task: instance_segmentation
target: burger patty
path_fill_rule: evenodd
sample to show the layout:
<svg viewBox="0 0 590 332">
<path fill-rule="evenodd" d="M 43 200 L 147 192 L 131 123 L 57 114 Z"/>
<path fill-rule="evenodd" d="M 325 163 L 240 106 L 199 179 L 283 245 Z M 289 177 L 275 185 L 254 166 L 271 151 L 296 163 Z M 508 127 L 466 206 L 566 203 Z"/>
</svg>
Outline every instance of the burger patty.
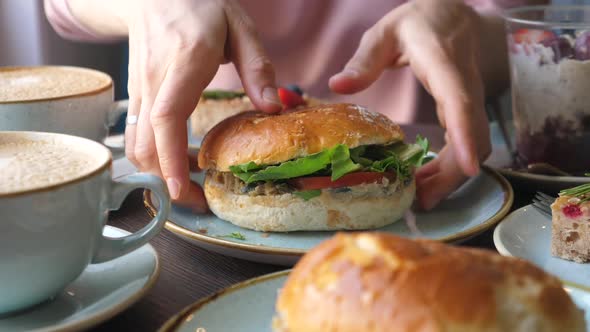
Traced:
<svg viewBox="0 0 590 332">
<path fill-rule="evenodd" d="M 212 180 L 223 186 L 225 190 L 230 191 L 236 194 L 246 194 L 250 196 L 271 195 L 279 195 L 293 192 L 297 190 L 288 184 L 283 182 L 281 183 L 265 182 L 252 184 L 248 185 L 240 179 L 235 176 L 230 172 L 218 172 L 213 170 L 209 170 L 208 173 Z"/>
</svg>

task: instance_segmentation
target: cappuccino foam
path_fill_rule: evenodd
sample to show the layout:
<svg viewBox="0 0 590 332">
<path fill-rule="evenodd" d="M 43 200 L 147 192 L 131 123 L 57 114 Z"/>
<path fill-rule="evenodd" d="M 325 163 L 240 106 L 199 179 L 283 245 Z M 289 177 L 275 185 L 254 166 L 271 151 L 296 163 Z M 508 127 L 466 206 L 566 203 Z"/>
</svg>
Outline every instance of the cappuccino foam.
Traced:
<svg viewBox="0 0 590 332">
<path fill-rule="evenodd" d="M 91 173 L 101 165 L 100 160 L 89 151 L 85 151 L 83 146 L 78 146 L 74 144 L 67 144 L 59 139 L 46 138 L 39 140 L 30 139 L 26 137 L 4 136 L 0 135 L 0 194 L 13 193 L 48 187 L 67 182 Z"/>
<path fill-rule="evenodd" d="M 50 99 L 71 96 L 99 91 L 111 85 L 112 81 L 108 75 L 94 70 L 82 68 L 53 66 L 43 66 L 39 67 L 14 67 L 0 68 L 0 103 L 5 102 L 33 101 L 35 100 Z"/>
</svg>

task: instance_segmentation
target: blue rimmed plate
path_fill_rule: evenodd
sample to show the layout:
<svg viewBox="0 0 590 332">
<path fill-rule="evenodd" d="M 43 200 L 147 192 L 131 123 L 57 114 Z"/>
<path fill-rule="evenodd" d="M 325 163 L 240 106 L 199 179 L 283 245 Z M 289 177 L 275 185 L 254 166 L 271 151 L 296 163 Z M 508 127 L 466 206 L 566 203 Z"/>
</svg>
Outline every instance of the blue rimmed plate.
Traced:
<svg viewBox="0 0 590 332">
<path fill-rule="evenodd" d="M 415 213 L 414 218 L 407 218 L 377 230 L 407 237 L 425 237 L 447 242 L 460 242 L 476 235 L 495 225 L 508 212 L 513 200 L 513 192 L 508 182 L 496 172 L 486 167 L 479 175 L 471 179 L 432 211 Z M 273 264 L 292 265 L 311 248 L 333 235 L 335 232 L 311 232 L 265 233 L 244 229 L 211 215 L 199 215 L 178 207 L 173 207 L 166 228 L 182 238 L 206 249 L 243 259 Z M 144 200 L 149 212 L 153 214 L 156 208 L 149 192 L 145 192 Z M 227 237 L 234 232 L 244 236 L 243 240 Z M 193 174 L 193 179 L 202 183 L 203 174 Z"/>
<path fill-rule="evenodd" d="M 170 332 L 245 331 L 272 332 L 272 321 L 275 314 L 275 304 L 278 293 L 287 279 L 289 271 L 283 271 L 251 279 L 232 286 L 214 295 L 194 303 L 167 321 L 158 332 Z M 590 293 L 574 288 L 566 287 L 566 290 L 578 307 L 585 311 L 587 330 L 590 331 Z"/>
</svg>

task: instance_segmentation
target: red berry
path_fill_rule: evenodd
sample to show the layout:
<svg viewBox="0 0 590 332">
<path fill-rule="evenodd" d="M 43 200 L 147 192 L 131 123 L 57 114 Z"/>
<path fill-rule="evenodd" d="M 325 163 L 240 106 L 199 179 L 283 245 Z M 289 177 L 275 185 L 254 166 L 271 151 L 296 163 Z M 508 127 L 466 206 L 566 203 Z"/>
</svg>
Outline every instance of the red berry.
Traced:
<svg viewBox="0 0 590 332">
<path fill-rule="evenodd" d="M 295 107 L 306 104 L 304 98 L 295 92 L 284 88 L 278 88 L 278 93 L 281 101 L 284 106 L 285 109 L 295 108 Z"/>
<path fill-rule="evenodd" d="M 563 213 L 569 218 L 573 219 L 582 216 L 583 212 L 578 204 L 570 204 L 562 208 Z"/>
<path fill-rule="evenodd" d="M 513 38 L 516 43 L 539 43 L 543 41 L 556 38 L 555 34 L 553 32 L 545 30 L 528 29 L 519 29 L 512 34 Z"/>
</svg>

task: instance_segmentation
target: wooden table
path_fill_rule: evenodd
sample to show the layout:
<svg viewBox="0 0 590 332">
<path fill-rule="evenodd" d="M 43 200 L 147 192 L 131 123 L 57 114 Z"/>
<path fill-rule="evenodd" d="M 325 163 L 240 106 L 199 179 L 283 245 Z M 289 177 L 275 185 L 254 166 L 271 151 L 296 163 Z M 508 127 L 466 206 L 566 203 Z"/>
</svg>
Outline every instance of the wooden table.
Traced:
<svg viewBox="0 0 590 332">
<path fill-rule="evenodd" d="M 144 298 L 122 313 L 91 331 L 155 331 L 168 319 L 183 308 L 200 299 L 235 283 L 257 276 L 284 269 L 284 267 L 254 263 L 224 256 L 201 249 L 182 240 L 166 229 L 150 242 L 158 252 L 161 264 L 161 273 L 154 287 Z M 120 210 L 111 214 L 109 224 L 132 232 L 138 230 L 150 220 L 143 205 L 141 191 L 135 191 L 127 199 Z M 418 128 L 405 128 L 408 137 L 414 138 L 416 132 L 420 132 L 431 140 L 435 151 L 443 144 L 442 131 L 434 126 L 422 126 Z M 493 249 L 492 230 L 487 231 L 461 245 Z M 515 189 L 514 209 L 529 204 L 532 194 Z"/>
</svg>

